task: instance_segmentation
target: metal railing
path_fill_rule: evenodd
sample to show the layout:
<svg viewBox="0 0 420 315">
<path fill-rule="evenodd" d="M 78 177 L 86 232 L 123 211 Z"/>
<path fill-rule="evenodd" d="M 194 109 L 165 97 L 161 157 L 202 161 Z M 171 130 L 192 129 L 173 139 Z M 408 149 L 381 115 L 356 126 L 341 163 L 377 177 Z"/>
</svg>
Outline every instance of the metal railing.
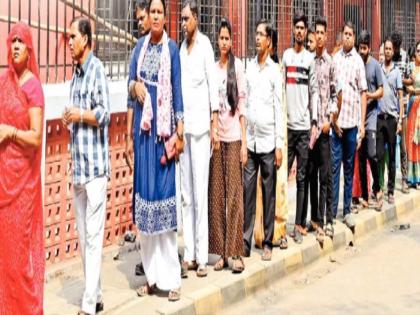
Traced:
<svg viewBox="0 0 420 315">
<path fill-rule="evenodd" d="M 126 78 L 130 56 L 138 35 L 135 18 L 135 0 L 0 0 L 0 7 L 0 60 L 0 68 L 6 68 L 5 38 L 13 23 L 22 20 L 31 26 L 42 82 L 47 83 L 62 82 L 71 78 L 73 66 L 68 47 L 68 33 L 70 20 L 77 15 L 85 15 L 91 19 L 93 26 L 94 51 L 104 64 L 109 78 L 113 80 L 121 80 Z M 362 29 L 373 31 L 379 28 L 380 40 L 395 31 L 401 32 L 403 39 L 403 46 L 406 50 L 420 38 L 420 25 L 415 21 L 420 19 L 420 0 L 381 0 L 377 2 L 373 0 L 199 0 L 200 28 L 210 39 L 217 55 L 217 28 L 222 17 L 228 17 L 233 25 L 233 38 L 235 54 L 241 58 L 248 58 L 254 55 L 255 30 L 256 22 L 261 18 L 265 18 L 277 28 L 279 35 L 278 50 L 280 54 L 293 43 L 292 20 L 294 12 L 298 9 L 302 10 L 308 17 L 311 26 L 314 22 L 317 16 L 325 16 L 328 23 L 328 48 L 332 48 L 335 37 L 346 20 L 352 20 L 358 32 Z M 180 19 L 182 0 L 167 0 L 167 31 L 173 39 L 180 43 L 182 39 Z M 380 3 L 380 23 L 373 25 L 373 3 Z"/>
</svg>

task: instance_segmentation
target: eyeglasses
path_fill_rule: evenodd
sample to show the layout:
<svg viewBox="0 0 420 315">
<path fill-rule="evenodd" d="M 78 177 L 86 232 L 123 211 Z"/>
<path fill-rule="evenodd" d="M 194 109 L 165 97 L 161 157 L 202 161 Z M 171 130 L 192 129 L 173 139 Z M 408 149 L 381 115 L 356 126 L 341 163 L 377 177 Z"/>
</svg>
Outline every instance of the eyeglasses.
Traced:
<svg viewBox="0 0 420 315">
<path fill-rule="evenodd" d="M 256 36 L 265 37 L 269 36 L 267 35 L 269 34 L 265 34 L 261 32 L 256 32 Z"/>
</svg>

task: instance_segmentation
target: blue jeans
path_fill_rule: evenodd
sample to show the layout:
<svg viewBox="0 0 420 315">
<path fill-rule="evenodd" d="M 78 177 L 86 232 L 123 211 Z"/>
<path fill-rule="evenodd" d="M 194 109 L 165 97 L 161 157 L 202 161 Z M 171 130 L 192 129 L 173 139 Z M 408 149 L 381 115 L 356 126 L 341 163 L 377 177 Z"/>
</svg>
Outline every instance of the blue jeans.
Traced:
<svg viewBox="0 0 420 315">
<path fill-rule="evenodd" d="M 344 176 L 344 201 L 343 216 L 350 213 L 350 209 L 352 194 L 352 188 L 354 169 L 354 159 L 357 146 L 357 126 L 349 129 L 343 129 L 343 133 L 341 139 L 336 133 L 333 128 L 332 135 L 331 149 L 332 153 L 332 165 L 333 187 L 333 214 L 336 218 L 338 209 L 339 195 L 340 174 L 341 168 L 341 162 L 343 162 Z"/>
</svg>

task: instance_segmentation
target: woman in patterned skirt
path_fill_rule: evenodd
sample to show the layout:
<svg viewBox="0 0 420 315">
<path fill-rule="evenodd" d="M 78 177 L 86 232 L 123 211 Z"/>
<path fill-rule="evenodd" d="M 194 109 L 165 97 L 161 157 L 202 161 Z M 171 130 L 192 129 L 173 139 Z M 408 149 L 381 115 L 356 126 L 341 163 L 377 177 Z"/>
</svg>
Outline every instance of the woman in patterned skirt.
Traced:
<svg viewBox="0 0 420 315">
<path fill-rule="evenodd" d="M 210 162 L 209 201 L 209 252 L 220 256 L 213 269 L 218 271 L 228 266 L 228 258 L 233 257 L 233 272 L 238 273 L 242 272 L 245 266 L 242 257 L 244 253 L 243 242 L 243 218 L 244 214 L 243 199 L 242 166 L 246 164 L 247 158 L 245 123 L 245 81 L 244 68 L 240 60 L 234 57 L 232 50 L 232 33 L 231 26 L 228 20 L 222 19 L 219 28 L 219 35 L 218 42 L 220 53 L 220 59 L 216 64 L 219 87 L 219 95 L 220 105 L 217 120 L 213 121 L 212 138 L 213 154 Z"/>
</svg>

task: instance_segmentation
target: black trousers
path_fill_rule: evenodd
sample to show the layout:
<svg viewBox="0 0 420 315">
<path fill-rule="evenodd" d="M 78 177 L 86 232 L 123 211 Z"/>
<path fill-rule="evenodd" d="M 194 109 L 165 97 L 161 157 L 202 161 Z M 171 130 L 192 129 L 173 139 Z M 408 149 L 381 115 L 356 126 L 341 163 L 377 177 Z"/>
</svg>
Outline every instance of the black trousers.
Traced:
<svg viewBox="0 0 420 315">
<path fill-rule="evenodd" d="M 255 223 L 257 183 L 258 171 L 260 170 L 262 181 L 263 217 L 264 235 L 263 246 L 273 247 L 272 241 L 274 233 L 275 207 L 276 195 L 276 168 L 274 163 L 275 159 L 275 155 L 274 151 L 266 154 L 259 154 L 248 150 L 248 160 L 244 170 L 244 241 L 245 251 L 250 251 L 251 248 L 253 232 Z"/>
<path fill-rule="evenodd" d="M 295 224 L 304 226 L 306 223 L 307 210 L 304 205 L 305 193 L 305 181 L 307 168 L 310 132 L 309 130 L 299 131 L 288 129 L 288 175 L 290 172 L 295 158 L 296 156 L 297 162 L 296 187 L 297 187 L 296 200 L 296 215 Z"/>
<path fill-rule="evenodd" d="M 385 144 L 389 144 L 387 145 L 389 152 L 388 179 L 388 194 L 394 194 L 395 180 L 396 168 L 395 164 L 396 142 L 397 120 L 394 116 L 383 114 L 379 114 L 377 121 L 377 140 L 376 144 L 377 156 L 379 163 L 384 158 L 385 150 Z"/>
<path fill-rule="evenodd" d="M 372 189 L 375 194 L 380 191 L 379 178 L 379 169 L 376 150 L 376 131 L 367 130 L 361 144 L 359 151 L 359 174 L 361 182 L 362 198 L 366 201 L 368 201 L 368 197 L 367 172 L 367 159 L 370 165 L 373 181 Z"/>
<path fill-rule="evenodd" d="M 323 227 L 324 223 L 324 215 L 326 218 L 326 223 L 333 223 L 332 204 L 332 176 L 331 157 L 330 138 L 328 134 L 321 133 L 312 150 L 309 150 L 309 155 L 307 173 L 305 185 L 305 192 L 304 207 L 306 212 L 308 201 L 308 188 L 310 193 L 311 215 L 311 220 Z"/>
</svg>

